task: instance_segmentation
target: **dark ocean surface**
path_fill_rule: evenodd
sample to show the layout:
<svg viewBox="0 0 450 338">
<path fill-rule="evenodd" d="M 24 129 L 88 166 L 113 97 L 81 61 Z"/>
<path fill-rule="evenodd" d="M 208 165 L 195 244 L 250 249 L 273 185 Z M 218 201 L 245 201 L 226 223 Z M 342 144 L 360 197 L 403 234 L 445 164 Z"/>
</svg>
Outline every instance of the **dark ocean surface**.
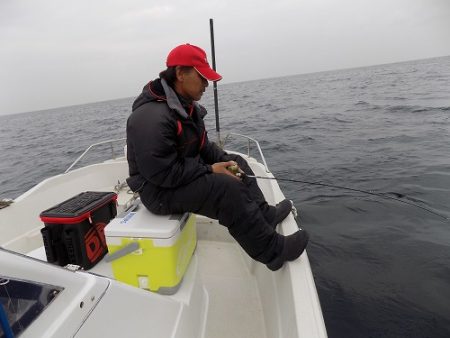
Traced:
<svg viewBox="0 0 450 338">
<path fill-rule="evenodd" d="M 381 193 L 427 208 L 446 217 L 450 217 L 450 56 L 409 62 L 238 83 L 219 85 L 222 135 L 231 132 L 243 133 L 259 140 L 270 169 L 278 177 L 324 183 Z M 294 201 L 299 210 L 302 224 L 312 235 L 308 250 L 327 328 L 330 337 L 450 337 L 450 221 L 416 207 L 358 192 L 279 181 L 286 196 Z M 92 143 L 125 136 L 125 125 L 133 98 L 110 101 L 0 117 L 0 197 L 15 198 L 45 178 L 62 172 Z M 212 91 L 210 87 L 202 101 L 209 111 L 206 121 L 211 139 L 215 139 Z M 85 163 L 104 159 L 93 155 Z"/>
</svg>

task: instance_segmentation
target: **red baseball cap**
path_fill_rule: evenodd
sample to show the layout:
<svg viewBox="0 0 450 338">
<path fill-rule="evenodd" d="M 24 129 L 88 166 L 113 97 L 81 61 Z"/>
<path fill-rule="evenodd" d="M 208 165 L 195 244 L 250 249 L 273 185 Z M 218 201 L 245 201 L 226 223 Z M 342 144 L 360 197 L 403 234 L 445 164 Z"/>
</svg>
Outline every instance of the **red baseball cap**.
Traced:
<svg viewBox="0 0 450 338">
<path fill-rule="evenodd" d="M 222 76 L 213 70 L 209 65 L 205 51 L 199 47 L 189 44 L 184 44 L 176 47 L 169 52 L 166 63 L 167 67 L 178 66 L 189 66 L 194 67 L 197 72 L 204 78 L 210 81 L 218 81 L 222 79 Z"/>
</svg>

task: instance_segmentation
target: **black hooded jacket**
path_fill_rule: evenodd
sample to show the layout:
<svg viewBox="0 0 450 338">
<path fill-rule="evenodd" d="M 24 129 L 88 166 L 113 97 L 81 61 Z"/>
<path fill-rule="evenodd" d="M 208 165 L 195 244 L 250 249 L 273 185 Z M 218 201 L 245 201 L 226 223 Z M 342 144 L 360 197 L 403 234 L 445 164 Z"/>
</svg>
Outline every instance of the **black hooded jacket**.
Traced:
<svg viewBox="0 0 450 338">
<path fill-rule="evenodd" d="M 178 187 L 191 182 L 200 176 L 212 173 L 211 164 L 227 160 L 227 154 L 214 143 L 209 142 L 203 119 L 207 110 L 196 102 L 189 105 L 162 79 L 157 79 L 147 84 L 138 98 L 134 102 L 131 114 L 127 122 L 127 156 L 130 177 L 126 180 L 132 190 L 140 192 L 145 188 L 147 196 L 154 200 L 161 189 L 169 189 Z M 154 201 L 145 201 L 151 203 Z"/>
</svg>

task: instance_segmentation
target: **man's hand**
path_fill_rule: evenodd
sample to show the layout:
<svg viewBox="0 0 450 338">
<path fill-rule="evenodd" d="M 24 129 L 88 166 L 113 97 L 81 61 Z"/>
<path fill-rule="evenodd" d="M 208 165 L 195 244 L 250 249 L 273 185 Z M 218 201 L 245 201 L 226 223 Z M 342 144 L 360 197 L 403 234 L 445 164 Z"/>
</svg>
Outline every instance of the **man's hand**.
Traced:
<svg viewBox="0 0 450 338">
<path fill-rule="evenodd" d="M 220 162 L 216 163 L 211 166 L 212 168 L 213 173 L 218 174 L 225 174 L 233 177 L 236 179 L 240 180 L 240 178 L 228 170 L 227 167 L 233 166 L 238 164 L 234 161 L 228 161 L 226 162 Z"/>
</svg>

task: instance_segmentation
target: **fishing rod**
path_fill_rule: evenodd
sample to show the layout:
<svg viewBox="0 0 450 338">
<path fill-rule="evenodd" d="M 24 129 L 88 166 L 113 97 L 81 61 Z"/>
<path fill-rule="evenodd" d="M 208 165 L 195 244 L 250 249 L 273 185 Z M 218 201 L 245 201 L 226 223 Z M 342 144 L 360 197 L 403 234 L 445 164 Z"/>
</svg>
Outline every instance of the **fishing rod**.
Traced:
<svg viewBox="0 0 450 338">
<path fill-rule="evenodd" d="M 218 101 L 217 82 L 217 81 L 213 82 L 214 103 L 215 113 L 216 125 L 216 129 L 218 140 L 218 144 L 222 147 L 222 143 L 220 135 L 219 111 Z M 212 67 L 215 72 L 216 70 L 215 54 L 214 33 L 213 20 L 214 19 L 210 18 L 210 29 L 211 45 L 212 63 Z"/>
<path fill-rule="evenodd" d="M 245 173 L 245 177 L 260 179 L 274 180 L 287 182 L 300 183 L 304 184 L 321 186 L 340 189 L 357 192 L 363 193 L 379 197 L 381 198 L 393 200 L 399 202 L 421 209 L 441 218 L 449 222 L 450 218 L 443 215 L 428 208 L 419 205 L 414 203 L 390 196 L 385 195 L 385 193 L 376 193 L 372 191 L 369 191 L 358 189 L 335 185 L 327 184 L 319 182 L 313 182 L 301 180 L 285 178 L 275 177 L 268 177 L 253 175 L 246 175 Z"/>
</svg>

